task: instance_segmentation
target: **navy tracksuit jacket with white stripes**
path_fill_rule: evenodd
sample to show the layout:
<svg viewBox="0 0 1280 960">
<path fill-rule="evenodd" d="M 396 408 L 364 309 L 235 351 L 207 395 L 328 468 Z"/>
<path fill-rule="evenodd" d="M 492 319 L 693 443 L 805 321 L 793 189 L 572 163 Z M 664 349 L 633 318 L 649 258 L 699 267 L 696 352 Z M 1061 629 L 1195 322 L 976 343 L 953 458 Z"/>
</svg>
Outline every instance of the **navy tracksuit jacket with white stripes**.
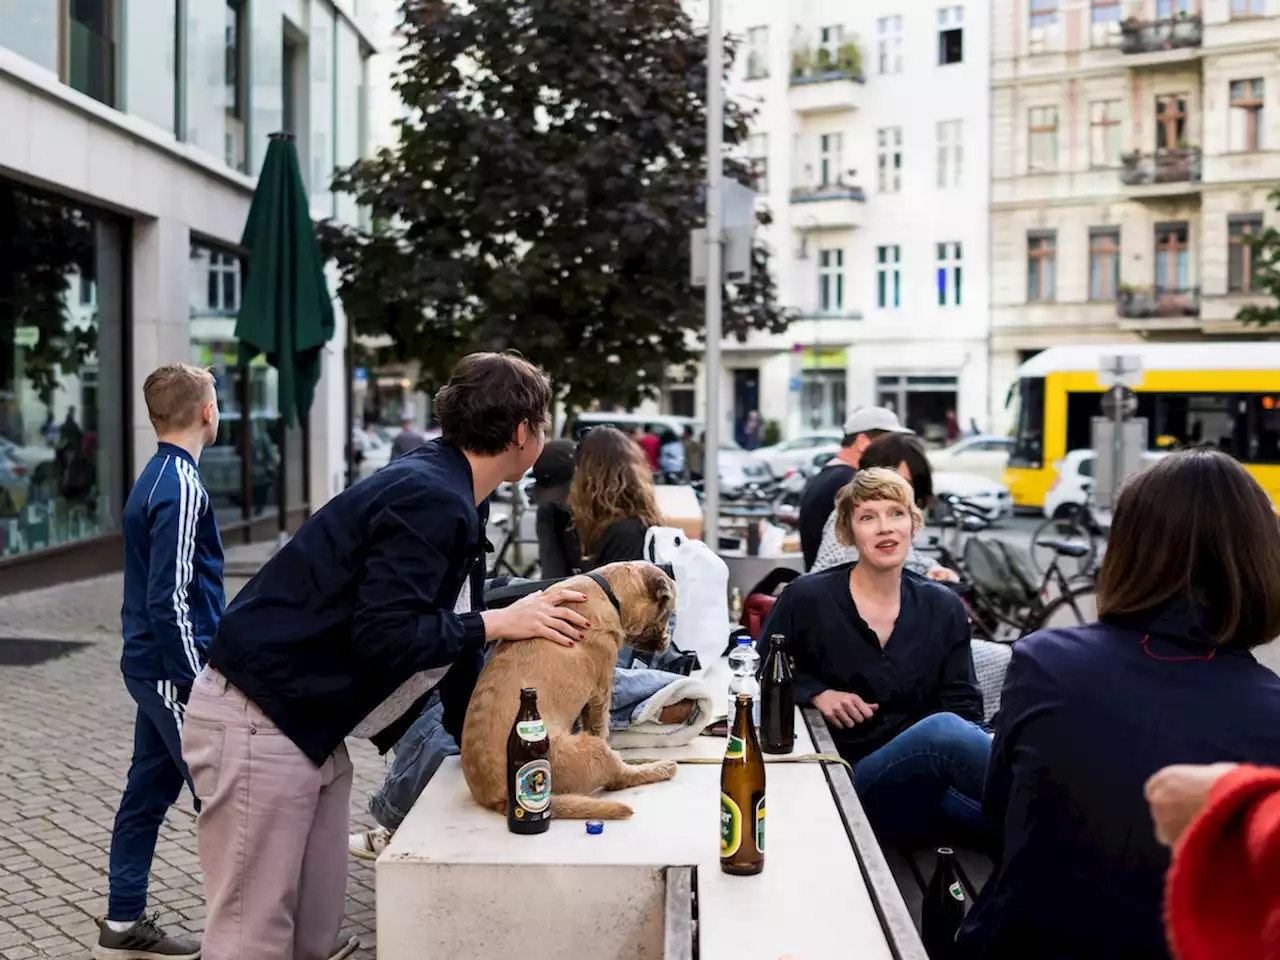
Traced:
<svg viewBox="0 0 1280 960">
<path fill-rule="evenodd" d="M 123 515 L 124 579 L 122 614 L 123 648 L 121 665 L 126 687 L 137 704 L 132 763 L 114 826 L 110 855 L 108 919 L 123 921 L 134 920 L 145 911 L 149 875 L 160 825 L 190 776 L 181 755 L 181 726 L 191 685 L 203 665 L 208 645 L 217 629 L 224 605 L 222 545 L 210 501 L 191 454 L 179 447 L 162 442 L 131 490 Z"/>
</svg>

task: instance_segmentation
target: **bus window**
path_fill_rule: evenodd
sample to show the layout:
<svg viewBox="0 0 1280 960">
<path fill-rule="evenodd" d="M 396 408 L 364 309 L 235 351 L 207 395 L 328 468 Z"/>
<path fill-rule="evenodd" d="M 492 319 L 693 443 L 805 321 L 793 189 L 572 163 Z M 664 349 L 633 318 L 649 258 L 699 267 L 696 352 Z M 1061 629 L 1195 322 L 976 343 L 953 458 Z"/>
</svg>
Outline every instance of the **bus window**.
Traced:
<svg viewBox="0 0 1280 960">
<path fill-rule="evenodd" d="M 1273 395 L 1251 397 L 1253 428 L 1249 453 L 1249 462 L 1274 464 L 1280 462 L 1280 396 Z"/>
<path fill-rule="evenodd" d="M 1045 382 L 1044 378 L 1025 378 L 1019 381 L 1017 388 L 1017 427 L 1014 445 L 1009 458 L 1009 466 L 1039 469 L 1043 464 L 1043 441 Z"/>
<path fill-rule="evenodd" d="M 1091 448 L 1092 442 L 1092 418 L 1102 415 L 1101 403 L 1103 394 L 1096 392 L 1068 392 L 1067 400 L 1066 451 Z"/>
</svg>

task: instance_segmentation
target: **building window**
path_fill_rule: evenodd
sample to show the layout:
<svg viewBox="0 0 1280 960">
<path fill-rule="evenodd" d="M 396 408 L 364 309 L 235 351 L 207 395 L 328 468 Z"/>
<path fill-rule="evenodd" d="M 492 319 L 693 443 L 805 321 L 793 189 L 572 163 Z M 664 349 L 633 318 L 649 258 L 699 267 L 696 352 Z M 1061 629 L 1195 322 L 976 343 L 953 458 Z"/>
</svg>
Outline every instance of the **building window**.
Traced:
<svg viewBox="0 0 1280 960">
<path fill-rule="evenodd" d="M 125 397 L 132 392 L 125 378 L 125 287 L 128 241 L 121 221 L 0 180 L 0 304 L 0 558 L 29 553 L 111 533 L 118 529 L 128 485 L 131 448 Z"/>
<path fill-rule="evenodd" d="M 768 192 L 768 139 L 767 134 L 752 134 L 748 142 L 749 156 L 748 161 L 752 171 L 753 180 L 752 185 L 757 193 L 764 194 Z"/>
<path fill-rule="evenodd" d="M 1231 18 L 1261 17 L 1266 15 L 1266 0 L 1231 0 Z"/>
<path fill-rule="evenodd" d="M 1056 298 L 1056 231 L 1045 231 L 1028 234 L 1028 281 L 1027 296 L 1028 302 L 1053 302 Z"/>
<path fill-rule="evenodd" d="M 109 0 L 66 0 L 65 31 L 62 36 L 60 79 L 72 88 L 109 106 L 117 106 L 117 62 L 116 37 L 117 23 L 115 4 Z"/>
<path fill-rule="evenodd" d="M 843 27 L 838 25 L 820 27 L 819 34 L 819 45 L 818 54 L 820 69 L 825 70 L 834 69 L 839 62 L 840 49 L 843 44 Z"/>
<path fill-rule="evenodd" d="M 1166 150 L 1186 147 L 1187 115 L 1187 98 L 1185 94 L 1173 94 L 1156 97 L 1156 150 Z"/>
<path fill-rule="evenodd" d="M 844 275 L 843 270 L 843 250 L 838 248 L 825 248 L 819 250 L 818 263 L 818 308 L 822 313 L 843 310 Z"/>
<path fill-rule="evenodd" d="M 1056 106 L 1034 107 L 1029 112 L 1028 126 L 1029 134 L 1029 170 L 1034 173 L 1055 170 L 1058 150 L 1057 140 L 1058 126 Z"/>
<path fill-rule="evenodd" d="M 823 187 L 841 184 L 843 180 L 842 133 L 820 135 L 819 170 L 820 175 L 819 186 Z"/>
<path fill-rule="evenodd" d="M 879 71 L 882 75 L 902 72 L 903 18 L 900 14 L 878 19 L 877 24 L 879 60 Z"/>
<path fill-rule="evenodd" d="M 1255 152 L 1263 149 L 1264 91 L 1264 80 L 1259 78 L 1230 82 L 1230 122 L 1229 135 L 1230 149 L 1235 152 Z"/>
<path fill-rule="evenodd" d="M 745 67 L 745 73 L 746 79 L 760 79 L 768 77 L 768 26 L 758 26 L 747 29 L 747 53 Z"/>
<path fill-rule="evenodd" d="M 233 315 L 239 312 L 241 300 L 241 268 L 239 259 L 229 254 L 214 251 L 210 253 L 207 271 L 207 308 L 210 313 L 228 315 Z"/>
<path fill-rule="evenodd" d="M 1120 100 L 1094 101 L 1090 105 L 1090 166 L 1096 168 L 1108 168 L 1120 166 L 1121 159 L 1121 110 L 1122 104 Z"/>
<path fill-rule="evenodd" d="M 882 309 L 891 308 L 897 309 L 900 305 L 900 247 L 897 245 L 877 246 L 877 306 Z"/>
<path fill-rule="evenodd" d="M 246 122 L 248 94 L 247 83 L 247 60 L 249 35 L 247 27 L 247 6 L 243 0 L 227 0 L 225 11 L 225 162 L 234 169 L 247 172 L 248 168 Z"/>
<path fill-rule="evenodd" d="M 963 163 L 963 125 L 961 120 L 939 121 L 936 126 L 937 136 L 937 186 L 942 189 L 961 186 Z"/>
<path fill-rule="evenodd" d="M 1228 279 L 1228 291 L 1232 293 L 1251 293 L 1259 290 L 1258 275 L 1259 264 L 1254 255 L 1254 251 L 1247 241 L 1251 237 L 1259 235 L 1263 228 L 1261 213 L 1229 216 Z"/>
<path fill-rule="evenodd" d="M 1158 0 L 1157 5 L 1157 17 L 1160 19 L 1168 19 L 1179 15 L 1186 16 L 1190 11 L 1190 0 Z"/>
<path fill-rule="evenodd" d="M 959 242 L 944 243 L 936 244 L 937 263 L 937 294 L 939 306 L 961 306 L 962 256 L 962 248 Z"/>
<path fill-rule="evenodd" d="M 895 193 L 901 190 L 902 142 L 902 127 L 892 128 L 880 128 L 877 132 L 877 158 L 879 191 L 883 193 Z"/>
<path fill-rule="evenodd" d="M 807 366 L 801 371 L 801 414 L 803 422 L 812 430 L 834 429 L 838 431 L 846 419 L 846 369 L 826 368 L 826 364 L 844 363 L 844 351 L 810 348 L 803 353 L 806 358 L 810 355 L 814 355 L 814 369 Z"/>
<path fill-rule="evenodd" d="M 1102 47 L 1118 45 L 1121 34 L 1122 8 L 1121 0 L 1092 0 L 1091 19 L 1091 44 L 1096 47 Z"/>
<path fill-rule="evenodd" d="M 938 65 L 944 65 L 963 63 L 963 6 L 942 7 L 938 11 Z"/>
<path fill-rule="evenodd" d="M 1058 0 L 1030 0 L 1029 12 L 1030 16 L 1030 26 L 1033 30 L 1040 29 L 1055 25 L 1058 21 Z"/>
<path fill-rule="evenodd" d="M 1118 227 L 1090 228 L 1089 240 L 1090 288 L 1090 301 L 1108 301 L 1115 300 L 1118 293 L 1120 280 L 1120 232 Z"/>
<path fill-rule="evenodd" d="M 1157 296 L 1175 293 L 1184 293 L 1190 288 L 1189 263 L 1189 230 L 1186 222 L 1159 224 L 1155 229 L 1156 261 L 1155 279 Z"/>
</svg>

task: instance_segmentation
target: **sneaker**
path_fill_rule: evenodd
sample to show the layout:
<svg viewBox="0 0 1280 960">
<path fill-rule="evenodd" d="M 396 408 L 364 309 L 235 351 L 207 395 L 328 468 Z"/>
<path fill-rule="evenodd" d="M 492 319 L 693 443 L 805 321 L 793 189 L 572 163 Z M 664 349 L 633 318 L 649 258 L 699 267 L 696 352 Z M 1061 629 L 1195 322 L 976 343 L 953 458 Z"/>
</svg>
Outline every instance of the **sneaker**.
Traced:
<svg viewBox="0 0 1280 960">
<path fill-rule="evenodd" d="M 142 916 L 124 931 L 113 930 L 105 919 L 99 920 L 100 936 L 97 944 L 92 951 L 93 960 L 200 960 L 201 946 L 198 940 L 168 936 L 157 924 L 158 915 Z"/>
<path fill-rule="evenodd" d="M 382 826 L 349 835 L 349 848 L 352 855 L 358 858 L 371 861 L 376 860 L 382 851 L 387 847 L 391 840 L 394 832 Z"/>
</svg>

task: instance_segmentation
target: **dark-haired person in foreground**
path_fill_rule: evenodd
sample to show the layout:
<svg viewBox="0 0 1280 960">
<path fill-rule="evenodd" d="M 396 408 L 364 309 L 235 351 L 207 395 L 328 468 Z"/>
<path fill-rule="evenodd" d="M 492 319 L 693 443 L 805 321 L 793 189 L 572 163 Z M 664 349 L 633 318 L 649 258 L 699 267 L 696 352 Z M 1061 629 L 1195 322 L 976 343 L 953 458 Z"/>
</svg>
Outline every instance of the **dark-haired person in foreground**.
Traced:
<svg viewBox="0 0 1280 960">
<path fill-rule="evenodd" d="M 1003 855 L 959 933 L 962 956 L 991 960 L 1165 960 L 1169 955 L 1162 915 L 1162 887 L 1170 853 L 1157 841 L 1143 791 L 1148 778 L 1168 765 L 1225 762 L 1280 765 L 1280 678 L 1248 652 L 1280 634 L 1280 530 L 1266 494 L 1236 461 L 1219 452 L 1195 451 L 1171 455 L 1128 480 L 1119 498 L 1098 586 L 1099 623 L 1041 631 L 1016 643 L 1004 688 L 983 804 L 988 819 L 1003 830 Z"/>
<path fill-rule="evenodd" d="M 572 646 L 588 622 L 563 604 L 585 600 L 581 593 L 560 589 L 528 597 L 503 610 L 481 612 L 486 499 L 503 481 L 518 481 L 542 451 L 552 398 L 546 376 L 521 357 L 489 353 L 464 357 L 434 402 L 443 433 L 335 497 L 315 514 L 240 593 L 225 614 L 189 700 L 182 749 L 201 808 L 197 836 L 207 896 L 205 960 L 327 960 L 348 955 L 357 943 L 337 940 L 344 910 L 352 768 L 343 740 L 352 735 L 369 737 L 384 751 L 394 745 L 438 684 L 446 728 L 458 739 L 486 641 L 544 638 Z"/>
</svg>

